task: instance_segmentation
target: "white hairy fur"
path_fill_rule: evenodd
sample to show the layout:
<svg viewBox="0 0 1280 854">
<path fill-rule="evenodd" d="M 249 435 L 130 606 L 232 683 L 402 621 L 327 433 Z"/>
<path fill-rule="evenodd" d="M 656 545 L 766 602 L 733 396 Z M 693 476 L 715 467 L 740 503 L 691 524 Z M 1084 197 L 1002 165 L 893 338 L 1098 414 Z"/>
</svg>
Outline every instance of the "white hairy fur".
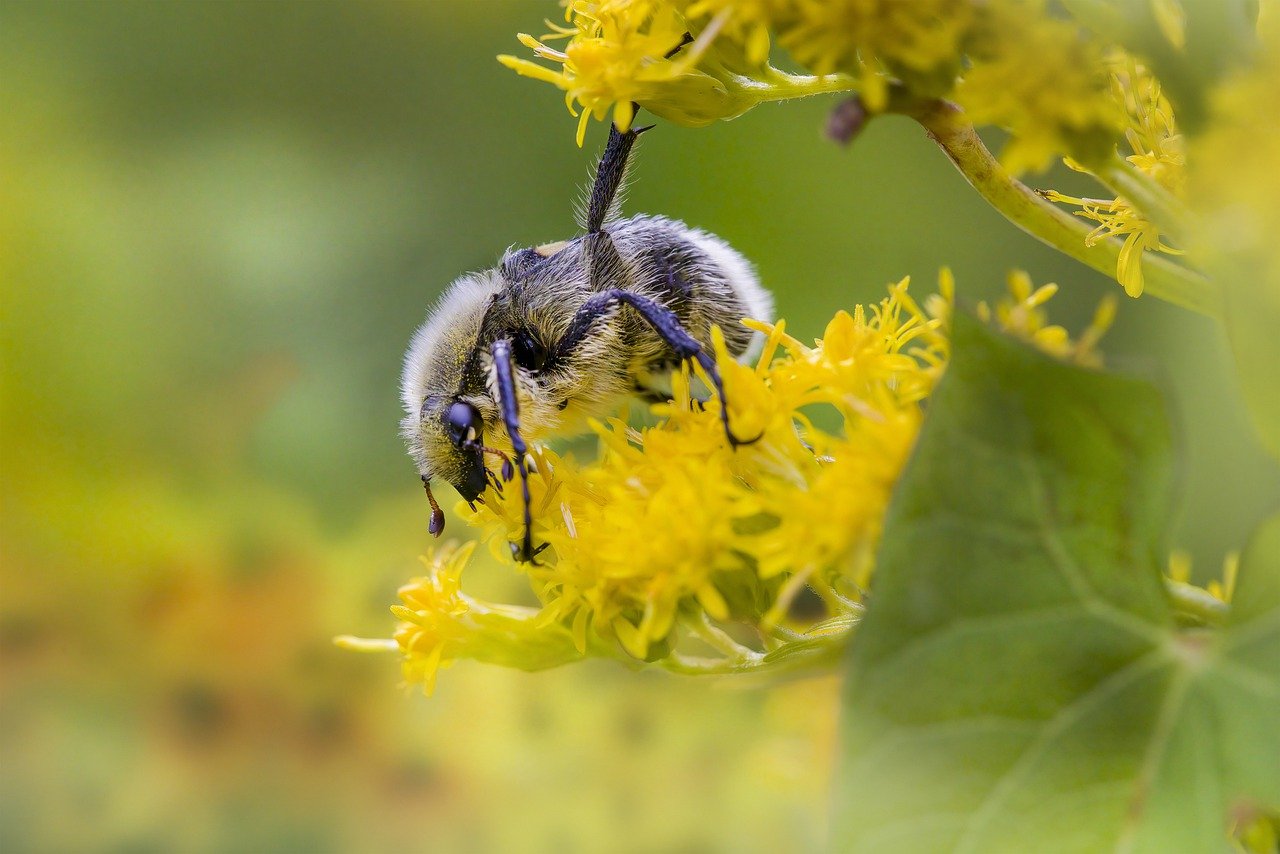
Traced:
<svg viewBox="0 0 1280 854">
<path fill-rule="evenodd" d="M 404 359 L 401 384 L 401 394 L 406 416 L 416 419 L 427 391 L 426 385 L 432 361 L 441 346 L 447 346 L 450 340 L 465 348 L 472 346 L 486 305 L 504 285 L 496 271 L 490 270 L 479 273 L 468 274 L 456 280 L 444 293 L 428 313 L 426 321 L 414 333 Z"/>
<path fill-rule="evenodd" d="M 724 271 L 728 280 L 747 309 L 747 318 L 771 322 L 774 318 L 774 301 L 770 292 L 763 288 L 756 273 L 744 256 L 718 237 L 698 229 L 691 228 L 683 235 L 702 250 L 718 266 Z M 739 358 L 740 362 L 749 363 L 757 359 L 763 346 L 763 336 L 756 332 L 749 348 Z"/>
</svg>

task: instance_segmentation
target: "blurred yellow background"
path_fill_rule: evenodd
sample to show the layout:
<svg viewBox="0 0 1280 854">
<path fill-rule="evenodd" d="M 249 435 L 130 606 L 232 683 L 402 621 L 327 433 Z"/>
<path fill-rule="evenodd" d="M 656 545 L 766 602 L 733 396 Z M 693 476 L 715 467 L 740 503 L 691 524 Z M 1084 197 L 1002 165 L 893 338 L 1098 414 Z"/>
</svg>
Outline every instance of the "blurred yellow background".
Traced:
<svg viewBox="0 0 1280 854">
<path fill-rule="evenodd" d="M 833 678 L 747 687 L 592 664 L 533 676 L 464 663 L 443 673 L 434 698 L 399 692 L 396 660 L 336 650 L 335 634 L 390 635 L 389 605 L 428 544 L 425 499 L 396 433 L 400 353 L 434 297 L 457 274 L 493 264 L 503 249 L 572 235 L 572 207 L 605 134 L 596 124 L 581 151 L 557 93 L 508 73 L 493 58 L 559 12 L 553 2 L 415 2 L 411 3 L 0 4 L 0 380 L 3 384 L 0 549 L 0 850 L 597 851 L 813 850 L 823 837 L 836 712 Z M 963 302 L 997 295 L 1010 266 L 1064 286 L 1052 315 L 1077 329 L 1114 284 L 1034 243 L 985 207 L 917 128 L 902 120 L 875 121 L 848 151 L 821 138 L 830 100 L 811 98 L 696 131 L 661 125 L 641 145 L 627 209 L 672 215 L 722 235 L 757 263 L 792 331 L 812 338 L 836 309 L 880 297 L 887 282 L 912 274 L 918 296 L 932 289 L 940 264 L 955 269 Z M 1250 510 L 1280 497 L 1244 423 L 1213 325 L 1153 301 L 1125 302 L 1107 348 L 1112 361 L 1160 376 L 1176 399 L 1188 450 L 1184 523 L 1177 540 L 1210 575 L 1255 522 Z M 482 595 L 524 597 L 522 579 L 484 565 L 467 582 Z M 1060 169 L 1042 185 L 1089 192 L 1079 177 Z"/>
</svg>

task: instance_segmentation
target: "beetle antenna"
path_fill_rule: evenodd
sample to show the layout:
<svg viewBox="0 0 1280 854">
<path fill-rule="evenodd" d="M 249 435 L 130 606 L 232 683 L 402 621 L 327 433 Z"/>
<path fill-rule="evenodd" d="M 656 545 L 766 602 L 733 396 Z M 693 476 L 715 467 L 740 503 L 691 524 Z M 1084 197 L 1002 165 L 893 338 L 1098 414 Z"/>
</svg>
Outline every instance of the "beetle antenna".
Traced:
<svg viewBox="0 0 1280 854">
<path fill-rule="evenodd" d="M 428 476 L 422 474 L 421 479 L 431 508 L 431 512 L 429 526 L 429 533 L 434 537 L 439 537 L 444 529 L 445 523 L 445 517 L 432 492 L 430 485 L 430 480 Z"/>
</svg>

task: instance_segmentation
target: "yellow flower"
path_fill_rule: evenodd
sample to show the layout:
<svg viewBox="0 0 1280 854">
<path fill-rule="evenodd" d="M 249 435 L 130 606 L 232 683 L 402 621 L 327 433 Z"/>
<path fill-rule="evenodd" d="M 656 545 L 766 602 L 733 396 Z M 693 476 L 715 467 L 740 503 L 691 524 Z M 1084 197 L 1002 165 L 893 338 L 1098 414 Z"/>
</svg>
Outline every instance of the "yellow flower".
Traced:
<svg viewBox="0 0 1280 854">
<path fill-rule="evenodd" d="M 1239 553 L 1229 553 L 1224 557 L 1221 580 L 1211 579 L 1203 587 L 1192 582 L 1192 563 L 1190 555 L 1183 551 L 1175 550 L 1170 554 L 1166 577 L 1166 589 L 1171 597 L 1175 611 L 1181 619 L 1196 625 L 1220 623 L 1226 616 L 1234 593 L 1239 561 Z"/>
<path fill-rule="evenodd" d="M 474 549 L 473 543 L 455 550 L 447 551 L 440 556 L 422 559 L 429 574 L 414 579 L 398 591 L 403 604 L 392 608 L 392 613 L 403 621 L 393 637 L 403 654 L 403 672 L 407 682 L 422 684 L 429 695 L 434 689 L 436 673 L 441 666 L 452 663 L 458 644 L 466 637 L 468 630 L 464 623 L 470 609 L 467 601 L 460 589 L 460 575 Z"/>
<path fill-rule="evenodd" d="M 592 116 L 601 121 L 611 115 L 619 130 L 629 129 L 638 103 L 658 116 L 695 127 L 744 112 L 758 102 L 746 85 L 750 83 L 703 54 L 715 31 L 685 48 L 688 24 L 672 4 L 658 0 L 573 0 L 566 4 L 566 18 L 571 24 L 539 39 L 520 33 L 519 40 L 539 58 L 560 65 L 558 69 L 508 55 L 498 56 L 500 62 L 522 75 L 549 82 L 563 90 L 569 111 L 576 116 L 575 103 L 581 107 L 576 141 L 582 146 L 587 122 Z M 545 42 L 566 39 L 564 50 L 557 50 Z"/>
<path fill-rule="evenodd" d="M 662 423 L 637 432 L 618 419 L 594 427 L 603 447 L 599 459 L 582 467 L 566 459 L 537 458 L 539 473 L 554 470 L 558 489 L 554 502 L 547 502 L 548 486 L 534 491 L 540 520 L 534 534 L 549 545 L 541 564 L 527 570 L 549 619 L 571 625 L 580 646 L 587 630 L 616 639 L 634 658 L 647 659 L 678 644 L 682 615 L 704 614 L 716 623 L 744 617 L 765 631 L 784 620 L 790 600 L 807 584 L 826 600 L 830 616 L 845 611 L 866 583 L 887 500 L 922 419 L 921 404 L 939 375 L 945 345 L 936 319 L 928 318 L 907 295 L 904 280 L 873 311 L 837 314 L 823 339 L 810 348 L 785 335 L 781 327 L 754 324 L 769 336 L 769 344 L 756 366 L 741 366 L 726 356 L 717 330 L 716 345 L 735 430 L 762 438 L 735 451 L 725 441 L 715 400 L 702 407 L 691 396 L 688 382 L 677 376 L 675 401 L 655 408 Z M 512 534 L 519 529 L 519 496 L 508 489 L 479 508 L 474 520 L 483 524 L 500 520 Z M 843 423 L 839 430 L 819 429 L 802 407 L 825 406 Z"/>
<path fill-rule="evenodd" d="M 770 29 L 778 12 L 785 4 L 785 0 L 692 0 L 683 13 L 688 21 L 705 20 L 704 28 L 722 28 L 721 40 L 735 43 L 741 46 L 745 61 L 750 65 L 760 66 L 768 61 L 770 48 Z"/>
<path fill-rule="evenodd" d="M 1112 60 L 1112 89 L 1114 101 L 1124 106 L 1128 122 L 1125 137 L 1133 153 L 1125 159 L 1174 198 L 1185 198 L 1186 166 L 1183 138 L 1177 130 L 1173 111 L 1158 82 L 1147 69 L 1122 53 Z M 1140 296 L 1143 291 L 1142 255 L 1148 250 L 1180 255 L 1182 251 L 1163 242 L 1160 228 L 1125 198 L 1099 199 L 1068 196 L 1054 191 L 1046 191 L 1043 195 L 1050 200 L 1080 206 L 1076 214 L 1100 224 L 1086 236 L 1085 243 L 1090 246 L 1115 236 L 1125 237 L 1117 262 L 1116 279 L 1131 297 Z M 1079 172 L 1090 171 L 1068 158 L 1067 165 Z"/>
<path fill-rule="evenodd" d="M 984 320 L 994 320 L 999 327 L 1060 360 L 1097 368 L 1102 360 L 1095 347 L 1114 321 L 1116 306 L 1114 299 L 1108 298 L 1101 302 L 1089 327 L 1073 342 L 1065 328 L 1049 324 L 1043 306 L 1057 291 L 1057 285 L 1052 283 L 1034 289 L 1029 276 L 1024 271 L 1013 271 L 1008 275 L 1007 285 L 1012 299 L 999 302 L 993 310 L 984 302 L 978 304 L 978 315 Z"/>
<path fill-rule="evenodd" d="M 892 85 L 917 98 L 955 97 L 977 124 L 996 124 L 1009 130 L 1012 137 L 1001 158 L 1011 172 L 1042 168 L 1060 153 L 1092 165 L 1108 158 L 1123 128 L 1123 111 L 1111 96 L 1101 45 L 1070 19 L 1057 16 L 1045 0 L 599 0 L 564 0 L 570 25 L 538 40 L 523 34 L 519 39 L 553 67 L 505 55 L 498 59 L 518 72 L 562 88 L 571 113 L 580 104 L 579 145 L 590 115 L 602 120 L 611 114 L 620 129 L 629 127 L 636 103 L 659 116 L 691 127 L 737 116 L 758 103 L 856 89 L 871 113 L 886 109 Z M 770 47 L 775 40 L 817 77 L 783 74 L 768 63 Z M 563 51 L 547 46 L 554 39 L 568 39 Z"/>
<path fill-rule="evenodd" d="M 954 96 L 976 124 L 992 124 L 1007 128 L 1013 136 L 1000 155 L 1005 167 L 1012 173 L 1043 170 L 1055 156 L 1065 153 L 1082 162 L 1093 164 L 1107 160 L 1123 127 L 1123 112 L 1111 96 L 1109 73 L 1098 44 L 1087 37 L 1076 23 L 1051 16 L 1042 0 L 1007 0 L 986 4 L 970 36 L 968 51 L 972 62 Z"/>
<path fill-rule="evenodd" d="M 428 574 L 412 580 L 398 591 L 402 604 L 390 608 L 400 622 L 391 640 L 338 637 L 335 642 L 342 647 L 360 651 L 398 650 L 401 654 L 402 670 L 406 684 L 420 684 L 428 695 L 432 694 L 439 669 L 465 658 L 526 670 L 545 669 L 580 659 L 585 653 L 608 658 L 613 650 L 598 644 L 576 646 L 567 628 L 541 621 L 538 610 L 514 605 L 488 603 L 465 594 L 460 587 L 460 575 L 469 562 L 476 546 L 474 542 L 459 546 L 448 546 L 422 559 Z"/>
<path fill-rule="evenodd" d="M 979 4 L 966 0 L 789 0 L 785 11 L 776 14 L 781 42 L 799 62 L 820 75 L 844 70 L 860 80 L 862 97 L 871 111 L 884 109 L 890 76 L 899 78 L 919 94 L 938 95 L 949 93 L 961 69 L 963 44 Z"/>
<path fill-rule="evenodd" d="M 437 668 L 463 657 L 534 669 L 590 655 L 653 662 L 684 672 L 728 672 L 794 665 L 837 648 L 861 614 L 863 593 L 870 584 L 888 502 L 919 432 L 928 399 L 945 369 L 949 348 L 946 331 L 954 288 L 949 271 L 942 271 L 939 296 L 923 308 L 911 298 L 904 278 L 879 303 L 836 314 L 819 340 L 807 345 L 785 333 L 785 323 L 746 322 L 767 337 L 756 365 L 742 365 L 729 357 L 718 329 L 712 338 L 736 432 L 761 438 L 735 450 L 726 442 L 717 399 L 700 403 L 687 370 L 673 377 L 673 400 L 653 407 L 657 424 L 637 430 L 618 417 L 593 425 L 601 450 L 586 463 L 537 447 L 530 454 L 533 537 L 546 546 L 535 564 L 521 566 L 542 606 L 540 610 L 482 603 L 463 594 L 458 581 L 473 545 L 428 560 L 429 574 L 402 589 L 396 645 L 403 655 L 406 680 L 432 686 Z M 1042 307 L 1054 288 L 1033 289 L 1024 273 L 1010 278 L 1011 297 L 984 311 L 996 324 L 1059 357 L 1094 364 L 1093 346 L 1110 316 L 1105 312 L 1077 343 L 1046 320 Z M 489 491 L 475 510 L 460 513 L 488 541 L 494 559 L 510 564 L 509 541 L 521 537 L 523 509 L 519 488 Z"/>
</svg>

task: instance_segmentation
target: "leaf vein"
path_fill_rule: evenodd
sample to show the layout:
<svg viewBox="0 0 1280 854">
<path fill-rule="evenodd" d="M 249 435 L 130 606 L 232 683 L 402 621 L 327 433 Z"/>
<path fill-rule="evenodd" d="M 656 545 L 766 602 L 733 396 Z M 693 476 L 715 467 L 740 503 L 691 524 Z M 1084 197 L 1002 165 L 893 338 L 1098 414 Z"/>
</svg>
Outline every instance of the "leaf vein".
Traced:
<svg viewBox="0 0 1280 854">
<path fill-rule="evenodd" d="M 1076 564 L 1069 551 L 1063 543 L 1054 524 L 1056 520 L 1048 500 L 1048 492 L 1043 473 L 1026 455 L 1018 454 L 1018 461 L 1026 474 L 1035 498 L 1040 539 L 1054 567 L 1072 590 L 1084 607 L 1100 619 L 1154 644 L 1161 644 L 1167 635 L 1161 629 L 1120 609 L 1099 595 Z"/>
<path fill-rule="evenodd" d="M 953 619 L 913 637 L 910 642 L 896 649 L 892 654 L 876 663 L 876 670 L 898 666 L 927 651 L 942 641 L 952 642 L 956 634 L 965 635 L 983 631 L 997 631 L 1024 626 L 1032 627 L 1042 623 L 1063 622 L 1090 615 L 1077 603 L 1063 603 L 1009 614 Z"/>
<path fill-rule="evenodd" d="M 1127 664 L 1083 694 L 1074 702 L 1061 710 L 1001 777 L 968 822 L 963 835 L 957 845 L 956 852 L 975 851 L 979 833 L 990 821 L 1009 793 L 1035 768 L 1035 764 L 1054 743 L 1056 738 L 1079 722 L 1093 709 L 1150 672 L 1169 663 L 1169 659 L 1163 647 L 1150 651 Z"/>
</svg>

